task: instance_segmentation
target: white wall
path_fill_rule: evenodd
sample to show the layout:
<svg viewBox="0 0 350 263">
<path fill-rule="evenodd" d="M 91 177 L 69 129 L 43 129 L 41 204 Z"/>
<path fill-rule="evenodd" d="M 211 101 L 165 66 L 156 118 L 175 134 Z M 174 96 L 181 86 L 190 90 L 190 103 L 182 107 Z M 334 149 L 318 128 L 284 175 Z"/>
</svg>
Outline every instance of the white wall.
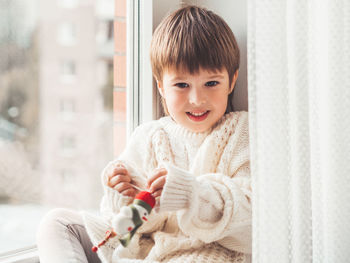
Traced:
<svg viewBox="0 0 350 263">
<path fill-rule="evenodd" d="M 244 110 L 248 110 L 247 74 L 247 0 L 233 0 L 229 1 L 225 0 L 191 0 L 183 1 L 157 0 L 153 0 L 153 28 L 155 29 L 165 15 L 170 12 L 180 7 L 182 3 L 193 4 L 201 6 L 213 11 L 224 19 L 229 25 L 234 33 L 240 49 L 241 55 L 241 60 L 238 79 L 234 96 L 234 111 Z"/>
<path fill-rule="evenodd" d="M 172 0 L 174 1 L 168 0 L 153 0 L 153 27 L 154 31 L 155 29 L 161 21 L 167 14 L 181 7 L 180 1 L 178 0 Z"/>
</svg>

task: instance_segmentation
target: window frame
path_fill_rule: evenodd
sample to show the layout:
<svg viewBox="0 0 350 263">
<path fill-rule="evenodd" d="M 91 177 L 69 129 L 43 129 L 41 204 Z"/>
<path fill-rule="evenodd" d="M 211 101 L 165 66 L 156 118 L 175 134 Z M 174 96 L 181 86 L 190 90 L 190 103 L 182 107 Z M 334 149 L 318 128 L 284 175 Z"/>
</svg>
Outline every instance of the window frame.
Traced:
<svg viewBox="0 0 350 263">
<path fill-rule="evenodd" d="M 139 68 L 137 63 L 139 58 L 139 42 L 138 44 L 139 34 L 138 30 L 139 26 L 139 20 L 138 16 L 139 12 L 138 8 L 140 3 L 139 0 L 133 1 L 127 1 L 127 49 L 126 53 L 127 61 L 126 65 L 127 69 L 127 86 L 126 90 L 127 96 L 127 108 L 126 112 L 127 126 L 127 137 L 128 139 L 132 132 L 139 124 L 140 122 L 139 92 L 140 94 L 139 79 Z"/>
<path fill-rule="evenodd" d="M 154 85 L 151 66 L 149 59 L 149 49 L 153 32 L 153 8 L 154 2 L 153 0 L 147 1 L 136 0 L 134 1 L 127 1 L 127 121 L 127 138 L 129 138 L 133 130 L 142 123 L 156 119 L 159 115 L 160 110 L 157 102 L 159 98 Z"/>
<path fill-rule="evenodd" d="M 0 254 L 0 262 L 7 263 L 38 263 L 39 259 L 38 250 L 36 245 L 32 245 L 34 246 L 30 246 L 14 250 L 13 250 Z"/>
</svg>

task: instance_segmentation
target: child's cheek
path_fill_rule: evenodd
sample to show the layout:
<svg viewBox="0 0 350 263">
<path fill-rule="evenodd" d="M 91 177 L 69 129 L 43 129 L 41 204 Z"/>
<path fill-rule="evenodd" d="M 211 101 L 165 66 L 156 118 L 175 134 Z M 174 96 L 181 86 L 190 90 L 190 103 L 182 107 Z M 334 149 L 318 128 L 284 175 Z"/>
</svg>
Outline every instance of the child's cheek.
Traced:
<svg viewBox="0 0 350 263">
<path fill-rule="evenodd" d="M 166 100 L 166 103 L 169 109 L 170 110 L 175 111 L 179 111 L 182 107 L 183 103 L 184 105 L 185 100 L 184 96 L 180 95 L 176 93 L 171 93 Z"/>
</svg>

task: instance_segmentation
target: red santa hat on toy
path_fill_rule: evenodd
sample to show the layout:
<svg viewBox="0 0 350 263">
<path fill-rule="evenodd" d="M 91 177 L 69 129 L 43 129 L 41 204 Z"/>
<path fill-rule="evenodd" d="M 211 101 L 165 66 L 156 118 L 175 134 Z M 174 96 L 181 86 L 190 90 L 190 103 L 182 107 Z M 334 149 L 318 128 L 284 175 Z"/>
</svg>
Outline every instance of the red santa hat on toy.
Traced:
<svg viewBox="0 0 350 263">
<path fill-rule="evenodd" d="M 133 203 L 137 205 L 139 205 L 143 207 L 147 210 L 148 213 L 150 213 L 152 209 L 155 205 L 156 201 L 152 194 L 149 192 L 145 191 L 141 191 L 136 195 L 134 200 Z"/>
</svg>

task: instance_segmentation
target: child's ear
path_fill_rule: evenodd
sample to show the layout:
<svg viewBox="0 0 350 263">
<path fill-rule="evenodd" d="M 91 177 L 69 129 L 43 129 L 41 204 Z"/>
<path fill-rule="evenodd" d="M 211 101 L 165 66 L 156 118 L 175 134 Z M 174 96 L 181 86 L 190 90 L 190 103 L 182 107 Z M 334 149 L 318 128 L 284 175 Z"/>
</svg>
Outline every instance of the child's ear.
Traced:
<svg viewBox="0 0 350 263">
<path fill-rule="evenodd" d="M 164 97 L 163 94 L 163 89 L 162 82 L 157 80 L 156 81 L 157 87 L 159 92 L 162 97 Z"/>
<path fill-rule="evenodd" d="M 237 69 L 232 78 L 230 89 L 229 93 L 231 93 L 233 90 L 235 86 L 236 80 L 237 82 L 238 74 L 239 70 Z"/>
</svg>

